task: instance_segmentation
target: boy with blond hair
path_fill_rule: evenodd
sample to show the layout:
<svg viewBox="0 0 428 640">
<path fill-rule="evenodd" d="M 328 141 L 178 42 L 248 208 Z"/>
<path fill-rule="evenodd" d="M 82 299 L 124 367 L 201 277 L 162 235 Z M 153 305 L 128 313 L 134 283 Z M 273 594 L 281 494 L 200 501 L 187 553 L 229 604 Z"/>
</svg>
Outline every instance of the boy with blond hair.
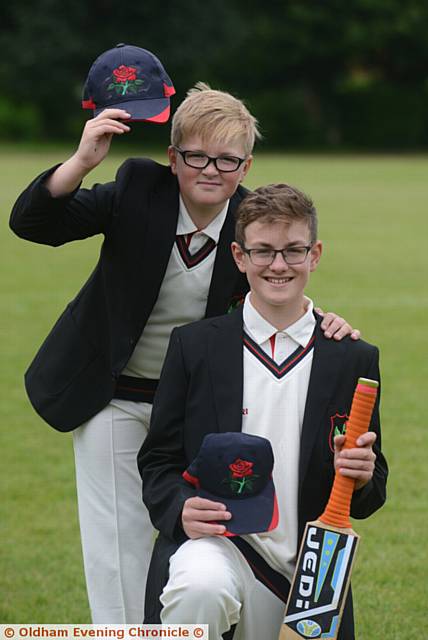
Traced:
<svg viewBox="0 0 428 640">
<path fill-rule="evenodd" d="M 79 512 L 86 580 L 93 623 L 137 623 L 141 621 L 146 577 L 154 535 L 147 511 L 141 501 L 141 483 L 135 458 L 148 429 L 152 403 L 172 328 L 189 322 L 224 313 L 241 302 L 248 288 L 244 275 L 237 269 L 230 252 L 236 207 L 247 192 L 241 185 L 252 163 L 252 149 L 259 134 L 256 120 L 239 99 L 198 82 L 174 114 L 167 167 L 147 158 L 129 159 L 119 168 L 114 181 L 87 189 L 80 188 L 81 181 L 107 156 L 113 136 L 129 133 L 129 113 L 122 109 L 108 108 L 86 123 L 77 151 L 67 161 L 41 174 L 18 198 L 12 213 L 10 226 L 18 236 L 34 242 L 55 246 L 99 234 L 105 235 L 99 261 L 85 285 L 67 307 L 41 347 L 26 374 L 26 388 L 32 404 L 45 421 L 60 431 L 73 431 Z M 351 330 L 341 318 L 327 316 L 325 330 L 339 339 Z"/>
<path fill-rule="evenodd" d="M 153 523 L 160 532 L 155 544 L 147 590 L 146 622 L 167 624 L 208 623 L 210 640 L 233 636 L 234 640 L 277 640 L 305 522 L 316 519 L 326 506 L 336 470 L 355 481 L 351 516 L 365 519 L 384 503 L 387 468 L 380 446 L 379 407 L 376 403 L 370 430 L 358 439 L 356 447 L 342 452 L 345 436 L 335 435 L 332 427 L 336 417 L 347 420 L 355 386 L 360 376 L 379 380 L 378 349 L 364 342 L 326 340 L 321 330 L 321 319 L 304 293 L 310 275 L 318 266 L 323 246 L 317 235 L 317 216 L 312 201 L 299 190 L 282 183 L 256 189 L 242 200 L 237 210 L 236 241 L 232 243 L 233 256 L 239 271 L 247 276 L 250 288 L 243 305 L 230 314 L 200 321 L 173 331 L 153 407 L 151 427 L 137 459 L 143 480 L 143 495 Z M 223 435 L 236 455 L 241 453 L 229 443 L 238 432 L 267 439 L 271 444 L 274 458 L 273 477 L 277 501 L 277 525 L 251 528 L 251 515 L 247 512 L 245 535 L 236 535 L 233 500 L 224 497 L 229 510 L 220 497 L 229 495 L 223 484 L 228 482 L 227 467 L 215 474 L 223 459 L 221 451 L 214 453 L 207 499 L 206 486 L 198 481 L 210 463 L 201 453 L 210 434 Z M 348 595 L 339 640 L 354 640 L 352 600 Z M 228 467 L 250 467 L 249 478 L 253 478 L 247 451 Z M 235 501 L 245 500 L 243 493 Z"/>
</svg>

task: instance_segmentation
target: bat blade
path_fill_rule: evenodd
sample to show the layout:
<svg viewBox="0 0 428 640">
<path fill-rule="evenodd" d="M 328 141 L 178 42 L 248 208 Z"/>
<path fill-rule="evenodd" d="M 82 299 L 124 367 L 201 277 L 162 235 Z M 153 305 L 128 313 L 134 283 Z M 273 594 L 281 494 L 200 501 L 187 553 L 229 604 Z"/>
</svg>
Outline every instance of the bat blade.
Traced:
<svg viewBox="0 0 428 640">
<path fill-rule="evenodd" d="M 279 638 L 281 640 L 293 640 L 305 638 L 325 638 L 333 640 L 337 638 L 350 580 L 350 576 L 360 537 L 351 528 L 342 529 L 325 524 L 318 520 L 307 524 L 303 538 L 287 605 L 287 611 Z"/>
</svg>

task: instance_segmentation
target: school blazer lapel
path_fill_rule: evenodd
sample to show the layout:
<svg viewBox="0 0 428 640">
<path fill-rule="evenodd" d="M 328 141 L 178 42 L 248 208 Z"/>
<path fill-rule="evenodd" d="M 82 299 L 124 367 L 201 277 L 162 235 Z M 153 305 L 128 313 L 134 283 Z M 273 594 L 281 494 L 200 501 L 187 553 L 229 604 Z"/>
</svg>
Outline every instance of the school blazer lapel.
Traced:
<svg viewBox="0 0 428 640">
<path fill-rule="evenodd" d="M 317 315 L 316 335 L 313 359 L 302 428 L 299 470 L 299 487 L 302 488 L 304 478 L 308 470 L 308 465 L 318 432 L 326 415 L 327 408 L 335 391 L 346 350 L 345 342 L 326 339 L 320 327 L 321 318 Z"/>
<path fill-rule="evenodd" d="M 212 390 L 216 412 L 217 423 L 219 432 L 239 432 L 242 427 L 243 375 L 243 306 L 228 315 L 212 320 L 212 332 L 208 344 L 208 361 Z"/>
<path fill-rule="evenodd" d="M 144 325 L 155 303 L 164 277 L 175 240 L 179 207 L 179 193 L 177 179 L 173 176 L 168 176 L 152 194 L 148 205 L 147 224 L 142 245 L 139 252 L 138 279 L 138 291 L 145 291 L 144 296 L 136 296 L 139 300 L 144 312 L 141 320 Z"/>
<path fill-rule="evenodd" d="M 244 194 L 235 192 L 230 201 L 225 221 L 220 234 L 208 297 L 205 317 L 211 317 L 223 313 L 228 306 L 228 302 L 232 298 L 236 281 L 239 276 L 239 273 L 232 256 L 231 247 L 231 243 L 234 239 L 235 221 L 235 211 Z"/>
</svg>

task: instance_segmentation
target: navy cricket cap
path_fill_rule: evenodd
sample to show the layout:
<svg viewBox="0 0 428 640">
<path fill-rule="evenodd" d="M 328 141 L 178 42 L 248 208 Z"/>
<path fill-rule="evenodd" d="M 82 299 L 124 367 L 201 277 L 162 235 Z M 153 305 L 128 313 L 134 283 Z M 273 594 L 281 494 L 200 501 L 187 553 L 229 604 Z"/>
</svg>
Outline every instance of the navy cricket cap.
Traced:
<svg viewBox="0 0 428 640">
<path fill-rule="evenodd" d="M 197 456 L 183 473 L 183 477 L 198 489 L 198 496 L 223 503 L 232 515 L 231 521 L 222 521 L 227 530 L 224 535 L 229 536 L 270 531 L 278 525 L 278 507 L 272 475 L 274 460 L 271 444 L 266 438 L 238 432 L 206 434 Z"/>
<path fill-rule="evenodd" d="M 122 108 L 132 115 L 130 120 L 146 120 L 159 123 L 164 123 L 169 119 L 170 111 L 170 96 L 174 94 L 175 90 L 171 80 L 157 57 L 149 51 L 132 45 L 119 44 L 113 48 L 101 54 L 94 62 L 88 74 L 83 92 L 82 107 L 86 109 L 92 109 L 95 116 L 107 108 Z"/>
</svg>

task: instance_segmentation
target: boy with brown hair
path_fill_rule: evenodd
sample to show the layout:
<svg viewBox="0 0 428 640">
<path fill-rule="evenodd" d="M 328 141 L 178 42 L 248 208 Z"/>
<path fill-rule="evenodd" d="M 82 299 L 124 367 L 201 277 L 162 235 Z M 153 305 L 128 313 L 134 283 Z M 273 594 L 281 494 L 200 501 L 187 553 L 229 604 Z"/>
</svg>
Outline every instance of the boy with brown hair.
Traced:
<svg viewBox="0 0 428 640">
<path fill-rule="evenodd" d="M 55 246 L 99 234 L 105 235 L 99 261 L 83 288 L 66 308 L 39 351 L 26 374 L 26 388 L 32 404 L 45 421 L 60 431 L 73 431 L 80 521 L 87 587 L 93 623 L 137 623 L 141 621 L 146 576 L 154 534 L 141 497 L 141 483 L 135 458 L 148 429 L 152 402 L 171 331 L 175 327 L 202 318 L 222 314 L 242 299 L 248 288 L 245 278 L 237 269 L 230 252 L 236 207 L 247 192 L 241 185 L 252 163 L 252 149 L 258 134 L 257 122 L 242 102 L 231 95 L 198 83 L 179 107 L 173 117 L 168 167 L 146 158 L 128 159 L 118 170 L 115 181 L 88 189 L 79 188 L 82 180 L 107 156 L 113 136 L 129 133 L 130 114 L 121 108 L 108 108 L 86 123 L 77 151 L 67 161 L 44 172 L 22 193 L 13 209 L 10 225 L 17 235 L 31 241 Z M 351 330 L 341 319 L 326 317 L 326 330 L 339 339 Z"/>
<path fill-rule="evenodd" d="M 362 341 L 328 341 L 321 332 L 321 319 L 304 293 L 311 272 L 317 268 L 323 247 L 317 236 L 317 216 L 312 201 L 299 190 L 284 184 L 264 186 L 247 195 L 238 208 L 236 239 L 231 248 L 238 269 L 247 276 L 250 287 L 243 306 L 228 315 L 204 320 L 173 330 L 154 404 L 150 429 L 138 457 L 143 483 L 143 495 L 154 526 L 160 531 L 153 554 L 146 603 L 146 622 L 181 623 L 209 623 L 211 640 L 218 640 L 236 625 L 234 640 L 277 640 L 282 621 L 285 604 L 305 523 L 318 517 L 328 500 L 335 470 L 356 480 L 351 513 L 356 518 L 366 518 L 384 503 L 387 468 L 380 446 L 379 405 L 375 407 L 370 431 L 359 438 L 356 448 L 342 451 L 345 436 L 332 433 L 332 419 L 340 415 L 346 421 L 357 380 L 361 376 L 379 380 L 378 349 Z M 192 480 L 203 440 L 209 434 L 224 434 L 232 432 L 261 436 L 271 442 L 275 461 L 273 475 L 280 517 L 276 529 L 232 537 L 227 525 L 234 518 L 219 498 L 218 502 L 201 496 L 197 482 Z M 339 639 L 354 639 L 352 601 L 348 598 Z M 222 496 L 220 479 L 217 495 L 210 487 L 211 494 Z"/>
</svg>

